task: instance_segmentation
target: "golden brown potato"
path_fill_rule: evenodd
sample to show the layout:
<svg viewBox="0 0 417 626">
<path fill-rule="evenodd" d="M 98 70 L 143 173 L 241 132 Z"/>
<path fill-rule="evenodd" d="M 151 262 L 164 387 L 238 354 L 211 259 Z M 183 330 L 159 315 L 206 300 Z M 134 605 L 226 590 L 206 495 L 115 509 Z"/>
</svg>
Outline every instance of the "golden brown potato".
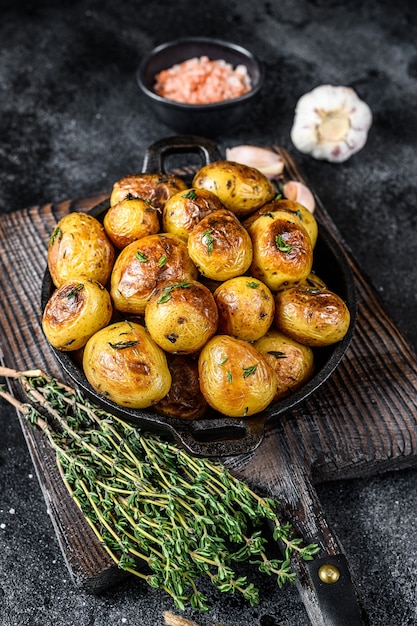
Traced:
<svg viewBox="0 0 417 626">
<path fill-rule="evenodd" d="M 328 287 L 321 277 L 319 277 L 313 270 L 307 278 L 297 286 L 312 290 L 316 289 L 320 290 Z"/>
<path fill-rule="evenodd" d="M 287 336 L 275 328 L 271 328 L 264 336 L 254 342 L 254 346 L 260 351 L 276 373 L 277 383 L 277 387 L 275 401 L 290 395 L 300 388 L 310 379 L 314 372 L 314 355 L 311 347 L 301 344 Z"/>
<path fill-rule="evenodd" d="M 104 227 L 109 238 L 117 249 L 122 249 L 132 242 L 144 236 L 152 234 L 158 233 L 160 229 L 160 221 L 158 211 L 151 206 L 149 202 L 140 198 L 130 198 L 128 197 L 110 207 L 106 213 L 103 222 Z"/>
<path fill-rule="evenodd" d="M 271 403 L 274 398 L 277 386 L 275 373 L 264 357 L 251 343 L 237 339 L 227 335 L 215 335 L 203 348 L 199 357 L 199 373 L 201 390 L 209 405 L 217 411 L 225 415 L 232 417 L 250 416 L 263 410 Z"/>
<path fill-rule="evenodd" d="M 219 313 L 219 319 L 218 332 L 234 336 L 240 339 L 251 341 L 258 339 L 266 333 L 274 320 L 275 303 L 273 295 L 267 286 L 259 280 L 249 276 L 239 276 L 223 282 L 214 293 L 214 297 Z"/>
<path fill-rule="evenodd" d="M 50 238 L 47 256 L 48 267 L 53 283 L 57 288 L 74 277 L 78 278 L 83 277 L 95 280 L 103 285 L 107 284 L 112 270 L 115 254 L 113 245 L 107 236 L 101 223 L 91 215 L 84 213 L 72 212 L 60 219 Z"/>
<path fill-rule="evenodd" d="M 109 323 L 112 315 L 112 305 L 109 293 L 101 284 L 89 279 L 72 280 L 65 283 L 52 294 L 45 307 L 42 319 L 42 327 L 45 335 L 51 345 L 60 351 L 74 351 L 82 348 L 90 337 L 96 332 Z"/>
<path fill-rule="evenodd" d="M 166 201 L 177 192 L 187 188 L 186 183 L 179 177 L 171 174 L 155 173 L 140 173 L 126 176 L 114 183 L 110 199 L 110 206 L 116 204 L 127 197 L 140 198 L 150 201 L 153 208 L 158 209 L 162 211 Z"/>
<path fill-rule="evenodd" d="M 171 232 L 187 239 L 190 232 L 199 221 L 211 212 L 224 208 L 219 198 L 213 193 L 204 189 L 191 188 L 177 193 L 168 200 L 164 207 L 162 217 L 162 228 L 164 232 Z"/>
<path fill-rule="evenodd" d="M 148 330 L 155 342 L 168 352 L 191 353 L 199 351 L 217 330 L 218 313 L 214 297 L 207 287 L 197 281 L 183 281 L 177 283 L 171 282 L 163 284 L 154 291 L 146 306 L 145 313 L 145 323 Z"/>
<path fill-rule="evenodd" d="M 205 189 L 214 193 L 218 196 L 225 207 L 241 217 L 254 211 L 273 199 L 276 194 L 275 187 L 265 175 L 255 168 L 232 161 L 222 160 L 204 165 L 195 175 L 192 183 L 194 187 Z"/>
<path fill-rule="evenodd" d="M 188 253 L 186 244 L 183 239 L 175 235 L 167 233 L 159 233 L 144 237 L 130 244 L 122 250 L 115 262 L 111 278 L 111 295 L 116 309 L 120 311 L 140 315 L 144 315 L 146 305 L 154 290 L 160 285 L 169 281 L 178 282 L 196 279 L 198 274 L 197 270 Z"/>
<path fill-rule="evenodd" d="M 300 221 L 283 213 L 263 213 L 247 228 L 252 241 L 253 253 L 253 260 L 250 269 L 251 274 L 263 282 L 273 291 L 297 284 L 306 278 L 312 270 L 313 256 L 313 248 L 310 237 Z"/>
<path fill-rule="evenodd" d="M 144 327 L 136 323 L 124 321 L 112 324 L 100 330 L 89 339 L 84 349 L 83 362 L 83 368 L 87 379 L 95 390 L 102 394 L 108 399 L 122 406 L 141 409 L 149 407 L 160 401 L 169 391 L 171 383 L 171 376 L 164 351 L 154 342 Z"/>
<path fill-rule="evenodd" d="M 241 275 L 248 269 L 252 261 L 252 243 L 249 235 L 236 216 L 230 211 L 223 209 L 209 214 L 198 223 L 190 233 L 188 239 L 188 251 L 191 258 L 203 276 L 213 280 L 222 281 Z"/>
<path fill-rule="evenodd" d="M 243 224 L 247 228 L 261 215 L 265 215 L 269 213 L 275 215 L 283 213 L 284 218 L 288 214 L 289 218 L 300 222 L 306 229 L 310 237 L 314 249 L 318 236 L 318 224 L 316 218 L 308 209 L 298 202 L 284 199 L 279 199 L 268 203 L 244 220 Z"/>
<path fill-rule="evenodd" d="M 297 341 L 306 345 L 320 347 L 330 345 L 339 341 L 345 336 L 350 324 L 350 312 L 344 301 L 336 294 L 328 289 L 309 288 L 304 285 L 288 289 L 278 293 L 275 297 L 276 308 L 275 313 L 275 325 L 283 332 Z"/>
<path fill-rule="evenodd" d="M 167 395 L 153 407 L 158 414 L 169 417 L 191 420 L 201 418 L 207 410 L 208 405 L 200 389 L 198 373 L 198 360 L 191 355 L 176 355 L 168 354 L 167 359 L 172 381 L 170 389 Z"/>
</svg>

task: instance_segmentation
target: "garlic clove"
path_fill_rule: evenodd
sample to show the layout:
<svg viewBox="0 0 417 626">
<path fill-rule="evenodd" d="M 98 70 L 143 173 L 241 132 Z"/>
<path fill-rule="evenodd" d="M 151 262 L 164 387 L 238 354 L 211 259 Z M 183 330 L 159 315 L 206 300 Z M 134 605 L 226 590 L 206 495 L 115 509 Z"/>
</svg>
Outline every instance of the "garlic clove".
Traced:
<svg viewBox="0 0 417 626">
<path fill-rule="evenodd" d="M 315 200 L 313 195 L 311 191 L 307 186 L 300 182 L 291 180 L 284 184 L 283 189 L 283 195 L 289 200 L 295 201 L 301 204 L 312 213 L 314 213 L 315 207 Z"/>
<path fill-rule="evenodd" d="M 265 176 L 271 179 L 276 178 L 284 171 L 284 162 L 281 156 L 269 149 L 248 145 L 240 145 L 232 148 L 226 148 L 226 159 L 255 168 L 262 172 Z"/>
<path fill-rule="evenodd" d="M 332 162 L 343 162 L 366 145 L 368 132 L 372 124 L 372 112 L 368 105 L 358 97 L 355 91 L 349 87 L 326 85 L 321 85 L 300 97 L 296 106 L 293 124 L 291 131 L 291 140 L 297 149 L 314 157 Z"/>
</svg>

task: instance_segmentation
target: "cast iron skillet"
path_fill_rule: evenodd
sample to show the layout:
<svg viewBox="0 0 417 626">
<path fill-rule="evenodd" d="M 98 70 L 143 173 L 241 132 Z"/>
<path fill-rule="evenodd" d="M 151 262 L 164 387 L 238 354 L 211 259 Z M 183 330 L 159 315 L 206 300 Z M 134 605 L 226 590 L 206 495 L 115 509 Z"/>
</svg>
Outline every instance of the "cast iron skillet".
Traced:
<svg viewBox="0 0 417 626">
<path fill-rule="evenodd" d="M 174 437 L 183 446 L 194 455 L 223 457 L 251 452 L 262 442 L 266 423 L 277 419 L 285 413 L 299 405 L 328 379 L 340 363 L 352 339 L 356 318 L 356 296 L 352 272 L 342 248 L 326 228 L 319 222 L 319 233 L 314 255 L 314 268 L 317 274 L 324 279 L 328 286 L 341 296 L 346 302 L 351 314 L 350 328 L 344 338 L 332 346 L 315 350 L 316 373 L 306 385 L 289 397 L 270 406 L 263 412 L 249 418 L 230 418 L 213 411 L 206 414 L 204 418 L 192 421 L 161 416 L 151 410 L 136 410 L 122 407 L 107 399 L 92 388 L 79 366 L 72 359 L 70 354 L 51 348 L 60 364 L 78 388 L 104 409 L 146 430 Z M 216 144 L 207 138 L 192 136 L 174 136 L 156 142 L 149 147 L 145 155 L 142 171 L 168 173 L 169 164 L 174 167 L 176 159 L 179 172 L 186 172 L 182 177 L 190 184 L 193 173 L 191 167 L 187 175 L 188 164 L 198 161 L 198 166 L 194 171 L 205 164 L 223 158 Z M 49 271 L 46 270 L 42 284 L 41 305 L 43 310 L 54 288 Z M 89 212 L 99 219 L 103 217 L 110 203 L 105 200 Z M 185 164 L 180 162 L 185 158 Z"/>
</svg>

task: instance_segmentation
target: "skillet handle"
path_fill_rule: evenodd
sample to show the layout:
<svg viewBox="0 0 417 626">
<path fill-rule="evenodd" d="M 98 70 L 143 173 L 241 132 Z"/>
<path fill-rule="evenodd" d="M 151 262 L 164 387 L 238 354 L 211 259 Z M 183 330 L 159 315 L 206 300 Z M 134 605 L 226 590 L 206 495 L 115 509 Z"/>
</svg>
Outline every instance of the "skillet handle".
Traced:
<svg viewBox="0 0 417 626">
<path fill-rule="evenodd" d="M 166 163 L 169 157 L 176 154 L 195 154 L 199 156 L 201 160 L 201 167 L 222 158 L 217 144 L 208 138 L 190 135 L 191 136 L 174 136 L 162 139 L 155 142 L 148 147 L 145 153 L 142 169 L 143 173 L 153 173 L 158 172 L 163 173 L 167 173 Z"/>
<path fill-rule="evenodd" d="M 192 455 L 203 457 L 224 457 L 250 453 L 254 452 L 262 442 L 264 437 L 264 425 L 265 421 L 260 415 L 255 418 L 247 418 L 243 419 L 231 418 L 209 419 L 190 421 L 182 421 L 176 420 L 175 426 L 172 431 L 174 435 L 184 448 Z"/>
</svg>

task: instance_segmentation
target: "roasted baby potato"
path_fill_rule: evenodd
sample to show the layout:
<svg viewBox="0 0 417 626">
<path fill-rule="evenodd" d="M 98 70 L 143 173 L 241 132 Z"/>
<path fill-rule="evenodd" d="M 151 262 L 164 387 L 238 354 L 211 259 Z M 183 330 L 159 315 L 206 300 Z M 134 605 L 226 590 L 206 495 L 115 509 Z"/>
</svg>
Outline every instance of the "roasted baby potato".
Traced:
<svg viewBox="0 0 417 626">
<path fill-rule="evenodd" d="M 252 243 L 249 234 L 235 215 L 229 210 L 223 209 L 209 214 L 198 223 L 190 233 L 187 241 L 189 255 L 203 276 L 213 280 L 222 281 L 241 275 L 248 269 L 252 261 Z"/>
<path fill-rule="evenodd" d="M 115 252 L 113 245 L 107 236 L 103 226 L 97 219 L 90 215 L 85 213 L 72 212 L 65 216 L 59 221 L 50 238 L 47 256 L 48 267 L 53 283 L 57 288 L 74 277 L 78 278 L 83 277 L 95 280 L 103 285 L 107 284 L 113 267 Z"/>
<path fill-rule="evenodd" d="M 182 419 L 191 420 L 201 418 L 206 412 L 208 405 L 201 391 L 199 382 L 198 371 L 198 363 L 197 358 L 193 355 L 188 355 L 168 354 L 167 359 L 172 381 L 170 389 L 167 395 L 159 402 L 154 407 L 157 413 L 164 416 Z"/>
<path fill-rule="evenodd" d="M 197 281 L 184 281 L 175 283 L 166 283 L 155 289 L 146 306 L 145 313 L 145 323 L 148 330 L 155 342 L 168 352 L 191 353 L 199 351 L 217 330 L 218 313 L 214 297 L 207 287 Z"/>
<path fill-rule="evenodd" d="M 168 233 L 150 235 L 133 242 L 121 251 L 115 263 L 111 277 L 111 287 L 110 291 L 116 310 L 139 315 L 144 315 L 146 305 L 154 290 L 160 285 L 169 281 L 178 282 L 196 279 L 198 274 L 197 270 L 188 253 L 187 245 L 181 237 Z"/>
<path fill-rule="evenodd" d="M 260 351 L 276 373 L 277 383 L 276 395 L 274 401 L 284 398 L 290 395 L 300 388 L 310 379 L 314 372 L 314 354 L 312 348 L 295 341 L 278 330 L 274 328 L 270 328 L 268 332 L 258 340 L 254 342 L 254 346 Z"/>
<path fill-rule="evenodd" d="M 201 390 L 209 405 L 218 412 L 231 417 L 237 417 L 250 416 L 263 410 L 271 403 L 275 396 L 277 384 L 275 372 L 263 356 L 251 343 L 226 335 L 215 335 L 203 348 L 200 354 L 198 364 Z"/>
<path fill-rule="evenodd" d="M 344 301 L 334 292 L 326 288 L 312 288 L 304 285 L 287 289 L 275 294 L 275 325 L 287 335 L 305 345 L 321 347 L 333 344 L 341 340 L 347 332 L 350 324 L 350 312 Z"/>
<path fill-rule="evenodd" d="M 315 289 L 324 289 L 328 287 L 321 277 L 316 274 L 315 271 L 312 271 L 307 278 L 297 286 L 312 290 Z"/>
<path fill-rule="evenodd" d="M 224 208 L 219 198 L 213 193 L 204 189 L 190 188 L 179 192 L 167 200 L 163 210 L 162 219 L 162 228 L 164 232 L 170 232 L 181 236 L 187 239 L 190 232 L 199 221 L 211 212 Z"/>
<path fill-rule="evenodd" d="M 149 407 L 160 401 L 169 391 L 171 384 L 171 376 L 164 351 L 154 342 L 144 327 L 139 324 L 132 322 L 123 321 L 112 324 L 100 330 L 89 339 L 84 349 L 83 362 L 83 368 L 87 379 L 95 390 L 102 394 L 108 399 L 122 406 L 141 409 Z"/>
<path fill-rule="evenodd" d="M 288 214 L 289 218 L 299 221 L 306 229 L 310 237 L 313 248 L 315 247 L 318 235 L 318 224 L 314 215 L 305 207 L 301 204 L 295 201 L 284 199 L 279 199 L 268 203 L 244 220 L 243 225 L 248 228 L 260 215 L 272 214 L 276 215 L 282 212 L 284 217 Z"/>
<path fill-rule="evenodd" d="M 109 208 L 104 217 L 103 223 L 106 233 L 116 248 L 122 249 L 134 241 L 144 236 L 160 232 L 160 220 L 158 211 L 152 207 L 149 201 L 139 198 L 133 198 L 127 197 Z"/>
<path fill-rule="evenodd" d="M 42 319 L 42 327 L 45 335 L 51 345 L 60 351 L 75 351 L 83 347 L 91 336 L 100 329 L 109 324 L 112 314 L 112 305 L 109 292 L 99 283 L 90 279 L 81 278 L 71 280 L 65 283 L 52 294 L 45 307 Z"/>
<path fill-rule="evenodd" d="M 274 198 L 276 191 L 272 183 L 265 175 L 255 168 L 232 161 L 222 160 L 204 165 L 195 175 L 192 183 L 193 187 L 210 191 L 217 195 L 225 207 L 240 217 L 251 213 Z"/>
<path fill-rule="evenodd" d="M 179 177 L 171 174 L 155 173 L 140 173 L 126 176 L 114 183 L 110 199 L 110 206 L 116 204 L 127 197 L 140 198 L 149 201 L 154 208 L 162 211 L 166 201 L 177 192 L 187 188 L 186 183 Z"/>
<path fill-rule="evenodd" d="M 267 332 L 274 320 L 274 313 L 275 307 L 274 298 L 268 287 L 260 281 L 249 276 L 238 276 L 222 283 L 214 292 L 214 299 L 216 303 L 219 315 L 218 333 L 227 334 L 244 340 L 251 341 L 258 339 Z"/>
<path fill-rule="evenodd" d="M 256 220 L 248 226 L 248 231 L 251 238 L 253 250 L 253 259 L 250 271 L 251 275 L 263 281 L 273 292 L 299 283 L 309 275 L 312 269 L 313 259 L 313 248 L 310 237 L 307 231 L 297 218 L 290 216 L 284 212 L 260 214 Z"/>
</svg>

